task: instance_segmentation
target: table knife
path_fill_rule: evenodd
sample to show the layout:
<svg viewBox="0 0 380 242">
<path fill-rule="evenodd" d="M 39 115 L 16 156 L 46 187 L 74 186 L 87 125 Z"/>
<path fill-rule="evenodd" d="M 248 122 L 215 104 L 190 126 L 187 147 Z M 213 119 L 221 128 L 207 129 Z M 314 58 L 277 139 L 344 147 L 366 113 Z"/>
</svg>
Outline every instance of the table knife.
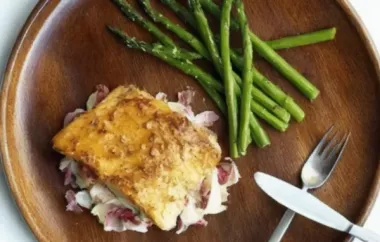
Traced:
<svg viewBox="0 0 380 242">
<path fill-rule="evenodd" d="M 380 242 L 380 236 L 377 234 L 352 223 L 340 214 L 328 206 L 312 195 L 304 192 L 300 189 L 290 184 L 267 174 L 260 172 L 254 173 L 254 178 L 259 187 L 269 196 L 282 205 L 305 217 L 321 224 L 340 231 L 345 232 L 363 241 L 374 242 Z"/>
</svg>

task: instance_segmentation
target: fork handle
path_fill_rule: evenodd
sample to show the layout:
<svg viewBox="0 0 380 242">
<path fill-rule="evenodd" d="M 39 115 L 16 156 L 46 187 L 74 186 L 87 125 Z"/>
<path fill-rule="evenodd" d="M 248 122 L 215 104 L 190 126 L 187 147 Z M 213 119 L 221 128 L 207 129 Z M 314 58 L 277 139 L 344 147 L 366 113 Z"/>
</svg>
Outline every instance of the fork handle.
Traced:
<svg viewBox="0 0 380 242">
<path fill-rule="evenodd" d="M 273 233 L 268 241 L 271 242 L 280 242 L 286 232 L 292 221 L 295 215 L 295 212 L 289 209 L 288 209 L 283 216 L 281 220 Z"/>
</svg>

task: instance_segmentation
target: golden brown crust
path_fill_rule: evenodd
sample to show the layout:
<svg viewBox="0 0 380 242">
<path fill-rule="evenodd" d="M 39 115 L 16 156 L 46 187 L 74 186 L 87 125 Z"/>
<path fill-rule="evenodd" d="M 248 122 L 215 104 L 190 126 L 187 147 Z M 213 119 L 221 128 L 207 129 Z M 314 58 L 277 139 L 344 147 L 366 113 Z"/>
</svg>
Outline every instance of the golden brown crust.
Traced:
<svg viewBox="0 0 380 242">
<path fill-rule="evenodd" d="M 110 184 L 119 190 L 145 212 L 161 229 L 168 230 L 175 226 L 177 217 L 184 207 L 186 195 L 191 191 L 197 189 L 204 177 L 209 174 L 219 161 L 221 156 L 220 148 L 216 141 L 216 137 L 204 128 L 193 125 L 188 119 L 179 114 L 172 112 L 166 103 L 155 99 L 149 94 L 132 86 L 128 87 L 118 87 L 101 103 L 94 109 L 80 116 L 55 136 L 53 140 L 54 148 L 63 154 L 68 156 L 92 168 L 101 181 Z"/>
</svg>

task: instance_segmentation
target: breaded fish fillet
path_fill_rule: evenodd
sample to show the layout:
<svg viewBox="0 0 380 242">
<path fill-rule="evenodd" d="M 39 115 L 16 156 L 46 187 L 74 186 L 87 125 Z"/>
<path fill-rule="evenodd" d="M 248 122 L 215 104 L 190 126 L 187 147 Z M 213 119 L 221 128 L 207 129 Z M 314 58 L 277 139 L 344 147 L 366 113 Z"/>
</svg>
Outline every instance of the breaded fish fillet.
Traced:
<svg viewBox="0 0 380 242">
<path fill-rule="evenodd" d="M 132 86 L 127 87 L 121 86 L 110 93 L 107 98 L 94 108 L 78 117 L 53 138 L 54 149 L 88 167 L 94 172 L 100 181 L 119 191 L 149 216 L 158 227 L 164 230 L 175 228 L 177 218 L 185 206 L 185 197 L 192 191 L 198 189 L 205 176 L 209 175 L 221 159 L 221 150 L 213 133 L 206 128 L 195 125 L 182 115 L 172 111 L 164 101 L 157 100 L 149 94 Z"/>
</svg>

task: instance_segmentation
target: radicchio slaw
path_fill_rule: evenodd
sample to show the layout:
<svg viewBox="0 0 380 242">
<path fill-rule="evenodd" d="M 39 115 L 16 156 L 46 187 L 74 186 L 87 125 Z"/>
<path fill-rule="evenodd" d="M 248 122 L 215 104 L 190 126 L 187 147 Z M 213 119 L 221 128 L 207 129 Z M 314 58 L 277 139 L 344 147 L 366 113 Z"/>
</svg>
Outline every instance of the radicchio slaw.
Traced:
<svg viewBox="0 0 380 242">
<path fill-rule="evenodd" d="M 89 209 L 93 215 L 97 217 L 100 223 L 103 224 L 105 231 L 113 231 L 120 232 L 128 230 L 145 233 L 153 223 L 146 215 L 125 198 L 119 195 L 109 187 L 103 184 L 97 183 L 95 176 L 84 167 L 71 158 L 66 157 L 61 160 L 59 168 L 64 174 L 64 186 L 70 185 L 73 189 L 80 189 L 77 193 L 70 189 L 66 193 L 65 197 L 67 201 L 66 210 L 78 213 L 83 212 L 83 209 Z M 187 196 L 185 207 L 181 214 L 179 215 L 177 225 L 177 234 L 184 232 L 190 225 L 207 226 L 207 222 L 204 218 L 205 215 L 221 213 L 227 209 L 226 203 L 229 194 L 226 188 L 237 183 L 240 177 L 239 172 L 233 160 L 229 158 L 225 158 L 225 160 L 219 163 L 210 175 L 203 180 L 198 189 Z M 185 116 L 194 123 L 201 126 L 208 127 L 212 126 L 220 117 L 213 111 L 206 111 L 196 115 L 192 112 L 191 104 L 195 93 L 191 89 L 178 93 L 178 102 L 168 102 L 166 94 L 161 92 L 156 95 L 156 99 L 167 102 L 172 111 L 177 112 Z M 98 104 L 108 95 L 109 91 L 108 87 L 101 85 L 97 85 L 95 92 L 91 94 L 86 104 L 87 110 L 91 110 Z M 66 115 L 63 126 L 65 127 L 78 116 L 86 111 L 82 109 L 78 109 Z"/>
</svg>

